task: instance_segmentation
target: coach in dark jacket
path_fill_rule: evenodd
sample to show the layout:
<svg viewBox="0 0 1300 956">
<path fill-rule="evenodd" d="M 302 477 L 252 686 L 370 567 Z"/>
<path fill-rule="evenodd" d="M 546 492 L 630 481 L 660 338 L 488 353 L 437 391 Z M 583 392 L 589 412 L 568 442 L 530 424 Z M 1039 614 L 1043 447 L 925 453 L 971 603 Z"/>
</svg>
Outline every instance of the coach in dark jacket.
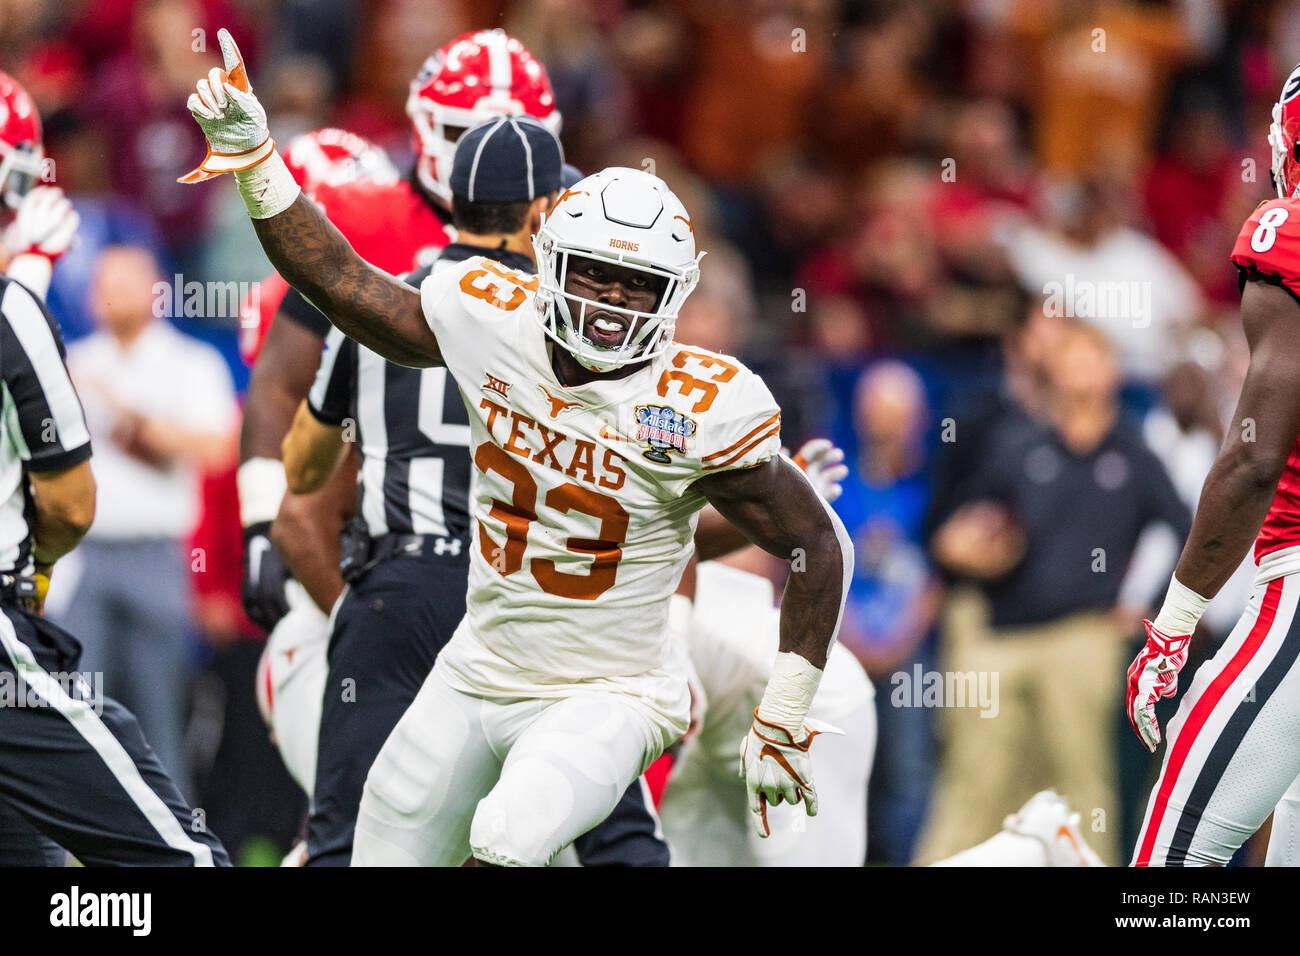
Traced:
<svg viewBox="0 0 1300 956">
<path fill-rule="evenodd" d="M 1118 362 L 1105 334 L 1083 323 L 1064 323 L 1048 362 L 1050 393 L 1045 421 L 1014 417 L 988 434 L 983 465 L 962 491 L 963 504 L 937 529 L 931 541 L 935 559 L 954 574 L 979 582 L 987 610 L 983 620 L 951 620 L 943 638 L 948 671 L 978 674 L 994 692 L 981 707 L 947 707 L 947 754 L 934 811 L 921 851 L 922 859 L 937 859 L 977 843 L 999 829 L 1003 817 L 1040 789 L 1055 787 L 1083 816 L 1088 838 L 1105 860 L 1118 861 L 1112 835 L 1119 827 L 1114 793 L 1112 716 L 1123 686 L 1122 634 L 1114 613 L 1123 577 L 1142 531 L 1161 522 L 1184 538 L 1191 520 L 1160 461 L 1145 445 L 1137 427 L 1120 418 Z"/>
</svg>

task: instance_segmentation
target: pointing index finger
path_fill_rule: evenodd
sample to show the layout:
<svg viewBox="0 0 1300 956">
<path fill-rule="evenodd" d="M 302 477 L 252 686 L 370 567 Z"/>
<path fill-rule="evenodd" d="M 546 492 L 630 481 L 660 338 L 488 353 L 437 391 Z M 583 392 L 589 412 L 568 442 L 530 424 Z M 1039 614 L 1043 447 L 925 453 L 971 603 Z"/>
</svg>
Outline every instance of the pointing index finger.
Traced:
<svg viewBox="0 0 1300 956">
<path fill-rule="evenodd" d="M 221 28 L 218 32 L 218 40 L 223 56 L 225 68 L 229 78 L 229 82 L 236 88 L 246 92 L 250 90 L 250 85 L 242 56 L 232 36 L 227 29 Z"/>
</svg>

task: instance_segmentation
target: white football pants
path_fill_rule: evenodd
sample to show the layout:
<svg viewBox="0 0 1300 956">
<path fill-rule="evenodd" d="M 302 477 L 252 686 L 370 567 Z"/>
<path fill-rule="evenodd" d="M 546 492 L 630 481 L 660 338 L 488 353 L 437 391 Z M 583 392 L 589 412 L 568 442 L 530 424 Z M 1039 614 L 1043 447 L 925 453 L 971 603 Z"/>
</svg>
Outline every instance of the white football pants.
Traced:
<svg viewBox="0 0 1300 956">
<path fill-rule="evenodd" d="M 367 776 L 356 827 L 352 862 L 353 866 L 460 866 L 469 856 L 497 865 L 544 866 L 566 845 L 606 818 L 626 789 L 662 751 L 664 734 L 647 708 L 630 695 L 597 691 L 561 698 L 487 699 L 453 690 L 434 670 L 388 739 Z"/>
<path fill-rule="evenodd" d="M 1168 728 L 1162 772 L 1152 792 L 1132 863 L 1138 866 L 1183 866 L 1223 864 L 1259 828 L 1283 798 L 1296 792 L 1295 782 L 1300 772 L 1300 627 L 1295 619 L 1300 596 L 1300 575 L 1288 575 L 1257 586 L 1240 621 L 1214 657 L 1199 667 Z M 1278 833 L 1278 853 L 1269 852 L 1275 860 L 1283 854 L 1285 835 Z M 1283 830 L 1289 824 L 1283 803 Z"/>
</svg>

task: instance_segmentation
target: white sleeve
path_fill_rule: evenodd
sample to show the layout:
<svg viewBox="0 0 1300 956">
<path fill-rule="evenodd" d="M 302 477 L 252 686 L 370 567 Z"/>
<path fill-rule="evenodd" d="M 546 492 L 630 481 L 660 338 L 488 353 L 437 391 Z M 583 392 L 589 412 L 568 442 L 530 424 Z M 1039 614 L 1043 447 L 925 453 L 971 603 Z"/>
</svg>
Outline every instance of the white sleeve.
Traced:
<svg viewBox="0 0 1300 956">
<path fill-rule="evenodd" d="M 781 449 L 781 414 L 779 406 L 760 377 L 742 366 L 740 374 L 719 389 L 719 397 L 715 410 L 701 417 L 696 452 L 698 458 L 696 478 L 727 471 L 752 468 L 777 456 Z"/>
</svg>

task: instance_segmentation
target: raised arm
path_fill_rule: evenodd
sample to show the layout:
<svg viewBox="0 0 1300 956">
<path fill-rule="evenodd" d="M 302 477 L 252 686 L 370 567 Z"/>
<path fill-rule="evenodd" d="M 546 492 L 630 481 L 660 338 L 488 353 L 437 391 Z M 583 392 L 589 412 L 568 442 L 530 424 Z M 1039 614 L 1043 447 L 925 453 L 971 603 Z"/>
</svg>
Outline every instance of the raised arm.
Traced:
<svg viewBox="0 0 1300 956">
<path fill-rule="evenodd" d="M 323 312 L 333 325 L 349 337 L 394 363 L 414 367 L 425 367 L 443 364 L 436 339 L 424 318 L 418 291 L 361 259 L 338 229 L 326 218 L 318 206 L 301 194 L 282 212 L 267 218 L 253 218 L 254 228 L 269 259 L 285 279 Z M 261 166 L 235 175 L 242 191 L 257 187 Z M 276 164 L 285 169 L 277 154 L 262 165 Z M 275 175 L 279 169 L 268 170 L 264 175 Z"/>
<path fill-rule="evenodd" d="M 180 179 L 184 182 L 200 182 L 226 172 L 233 172 L 265 253 L 284 279 L 316 305 L 338 329 L 391 361 L 416 368 L 442 364 L 437 342 L 423 316 L 418 291 L 363 261 L 315 204 L 302 195 L 270 138 L 265 112 L 251 90 L 243 62 L 232 36 L 224 28 L 217 33 L 227 69 L 215 68 L 199 82 L 187 104 L 208 140 L 208 154 L 198 168 Z"/>
</svg>

